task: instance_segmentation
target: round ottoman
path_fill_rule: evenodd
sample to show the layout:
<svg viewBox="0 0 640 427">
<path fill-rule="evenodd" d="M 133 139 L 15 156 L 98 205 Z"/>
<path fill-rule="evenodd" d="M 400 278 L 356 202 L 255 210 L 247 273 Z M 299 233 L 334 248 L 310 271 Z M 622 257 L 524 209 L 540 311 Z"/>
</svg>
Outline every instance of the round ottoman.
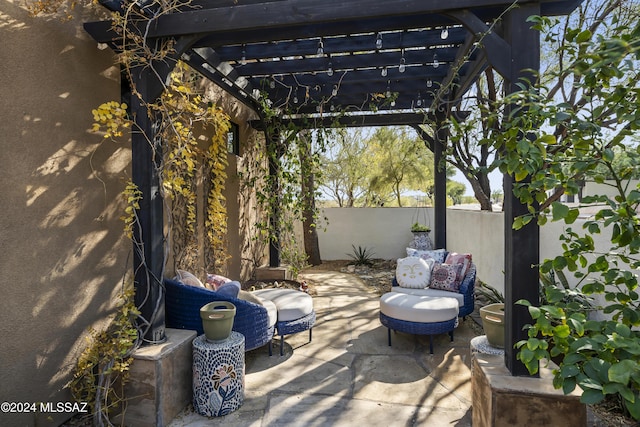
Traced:
<svg viewBox="0 0 640 427">
<path fill-rule="evenodd" d="M 380 322 L 388 328 L 388 342 L 391 347 L 391 330 L 414 334 L 430 336 L 430 351 L 433 355 L 433 341 L 432 336 L 437 334 L 448 333 L 453 341 L 453 330 L 457 327 L 459 308 L 458 302 L 455 298 L 422 296 L 406 294 L 395 292 L 390 292 L 383 295 L 380 300 Z"/>
<path fill-rule="evenodd" d="M 315 322 L 316 317 L 313 305 L 313 298 L 306 293 L 292 289 L 282 288 L 272 288 L 253 291 L 252 293 L 261 299 L 273 302 L 277 309 L 277 318 L 276 327 L 277 331 L 280 336 L 280 355 L 282 356 L 284 352 L 284 335 L 287 335 L 304 331 L 309 329 L 309 343 L 312 339 L 312 328 Z"/>
</svg>

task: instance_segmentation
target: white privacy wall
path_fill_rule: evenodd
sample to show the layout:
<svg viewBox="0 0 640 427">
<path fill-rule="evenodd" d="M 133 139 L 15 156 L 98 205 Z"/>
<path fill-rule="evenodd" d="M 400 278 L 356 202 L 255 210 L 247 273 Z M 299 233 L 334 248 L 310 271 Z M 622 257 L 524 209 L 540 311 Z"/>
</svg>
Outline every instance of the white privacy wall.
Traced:
<svg viewBox="0 0 640 427">
<path fill-rule="evenodd" d="M 366 248 L 373 252 L 375 258 L 395 259 L 406 255 L 405 249 L 412 238 L 410 227 L 419 213 L 420 220 L 424 222 L 424 208 L 419 212 L 414 208 L 329 208 L 322 211 L 328 220 L 325 231 L 319 231 L 320 252 L 323 260 L 340 260 L 349 259 L 349 254 L 353 253 L 352 244 Z M 477 268 L 478 278 L 504 293 L 504 217 L 502 212 L 488 212 L 473 210 L 447 209 L 447 247 L 449 251 L 471 253 Z M 540 259 L 553 258 L 561 253 L 561 243 L 557 238 L 567 226 L 563 223 L 549 223 L 541 228 L 540 243 Z M 597 248 L 608 251 L 609 231 L 599 235 L 593 235 Z M 570 227 L 581 232 L 585 219 L 580 218 Z M 429 226 L 434 227 L 433 210 L 429 208 Z"/>
</svg>

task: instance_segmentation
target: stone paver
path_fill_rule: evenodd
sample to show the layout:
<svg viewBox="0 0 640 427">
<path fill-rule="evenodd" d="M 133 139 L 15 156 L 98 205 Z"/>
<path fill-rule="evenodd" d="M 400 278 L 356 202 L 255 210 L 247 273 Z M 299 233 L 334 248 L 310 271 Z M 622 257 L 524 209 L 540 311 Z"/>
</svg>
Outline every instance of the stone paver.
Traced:
<svg viewBox="0 0 640 427">
<path fill-rule="evenodd" d="M 454 341 L 450 342 L 448 335 L 434 337 L 434 354 L 429 354 L 429 337 L 394 333 L 392 348 L 387 344 L 387 330 L 379 321 L 379 297 L 355 275 L 329 271 L 308 271 L 300 275 L 318 284 L 314 302 L 317 318 L 313 331 L 313 340 L 309 344 L 307 332 L 285 337 L 285 356 L 279 356 L 279 343 L 274 343 L 274 355 L 269 357 L 265 348 L 246 353 L 245 402 L 238 410 L 224 417 L 210 418 L 197 415 L 189 407 L 171 422 L 170 427 L 223 426 L 227 427 L 314 426 L 463 426 L 471 426 L 471 383 L 469 341 L 475 335 L 467 320 L 456 329 Z"/>
</svg>

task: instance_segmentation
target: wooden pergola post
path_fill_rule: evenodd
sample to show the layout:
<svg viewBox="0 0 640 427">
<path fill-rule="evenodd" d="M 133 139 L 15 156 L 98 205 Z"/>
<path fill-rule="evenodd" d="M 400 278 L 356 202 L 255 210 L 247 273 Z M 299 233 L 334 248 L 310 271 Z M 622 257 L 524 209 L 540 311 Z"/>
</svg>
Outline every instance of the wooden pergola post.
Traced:
<svg viewBox="0 0 640 427">
<path fill-rule="evenodd" d="M 447 223 L 446 218 L 446 183 L 447 179 L 446 172 L 446 163 L 443 156 L 445 151 L 448 138 L 448 129 L 445 124 L 447 117 L 443 112 L 436 115 L 436 123 L 435 140 L 433 145 L 434 163 L 434 185 L 435 189 L 434 202 L 434 224 L 435 248 L 446 248 L 446 227 Z"/>
<path fill-rule="evenodd" d="M 267 152 L 271 154 L 268 157 L 268 169 L 270 184 L 271 197 L 279 198 L 277 203 L 270 202 L 269 223 L 273 234 L 269 240 L 269 267 L 273 268 L 280 267 L 281 259 L 281 253 L 280 249 L 281 239 L 281 233 L 280 224 L 282 211 L 279 203 L 281 191 L 279 178 L 281 149 L 278 133 L 265 130 L 265 135 L 267 147 Z"/>
<path fill-rule="evenodd" d="M 505 364 L 513 376 L 529 376 L 528 371 L 522 362 L 516 359 L 517 351 L 513 346 L 519 341 L 527 338 L 527 333 L 523 329 L 524 325 L 531 323 L 531 318 L 526 307 L 514 304 L 521 299 L 525 299 L 536 305 L 539 299 L 539 277 L 538 273 L 539 255 L 539 227 L 534 220 L 519 230 L 514 230 L 512 226 L 515 218 L 528 212 L 527 208 L 513 194 L 514 176 L 504 175 L 505 283 Z M 505 18 L 505 39 L 511 47 L 511 71 L 507 79 L 506 93 L 512 93 L 520 89 L 515 85 L 522 81 L 532 83 L 536 77 L 532 70 L 538 70 L 540 65 L 540 35 L 538 31 L 531 29 L 531 25 L 526 21 L 529 16 L 540 14 L 540 3 L 526 3 L 510 11 Z"/>
<path fill-rule="evenodd" d="M 160 93 L 152 82 L 157 81 L 148 69 L 141 67 L 133 71 L 133 83 L 140 96 L 130 95 L 130 109 L 135 125 L 131 132 L 132 154 L 132 180 L 142 194 L 140 209 L 136 211 L 137 217 L 133 230 L 135 303 L 141 313 L 137 323 L 145 343 L 156 343 L 165 340 L 165 323 L 164 290 L 162 283 L 164 263 L 163 201 L 160 189 L 159 169 L 161 162 L 161 142 L 158 136 L 157 122 L 149 114 L 145 103 L 153 103 Z"/>
</svg>

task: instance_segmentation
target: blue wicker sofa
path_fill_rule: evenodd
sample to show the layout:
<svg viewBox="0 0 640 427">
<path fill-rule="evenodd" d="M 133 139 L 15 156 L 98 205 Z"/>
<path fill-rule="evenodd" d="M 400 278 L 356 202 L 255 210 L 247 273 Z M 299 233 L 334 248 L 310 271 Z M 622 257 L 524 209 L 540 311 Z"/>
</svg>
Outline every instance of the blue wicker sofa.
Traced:
<svg viewBox="0 0 640 427">
<path fill-rule="evenodd" d="M 168 328 L 195 330 L 199 335 L 204 333 L 200 316 L 200 308 L 211 301 L 225 301 L 230 302 L 236 306 L 236 315 L 234 319 L 233 330 L 243 334 L 245 338 L 245 351 L 249 351 L 263 346 L 271 342 L 274 334 L 275 324 L 269 326 L 267 307 L 245 300 L 221 295 L 213 290 L 185 285 L 175 280 L 165 278 L 164 282 L 166 290 L 165 306 L 166 324 Z M 271 345 L 268 349 L 271 353 Z"/>
<path fill-rule="evenodd" d="M 401 288 L 395 277 L 392 281 L 392 290 L 395 292 L 401 292 L 414 295 L 418 295 L 438 297 L 453 297 L 459 300 L 459 317 L 465 317 L 474 311 L 474 299 L 476 275 L 476 268 L 475 264 L 471 262 L 463 279 L 460 283 L 459 291 L 455 296 L 453 292 L 444 290 L 427 288 L 419 289 Z M 444 251 L 445 260 L 449 252 Z"/>
</svg>

